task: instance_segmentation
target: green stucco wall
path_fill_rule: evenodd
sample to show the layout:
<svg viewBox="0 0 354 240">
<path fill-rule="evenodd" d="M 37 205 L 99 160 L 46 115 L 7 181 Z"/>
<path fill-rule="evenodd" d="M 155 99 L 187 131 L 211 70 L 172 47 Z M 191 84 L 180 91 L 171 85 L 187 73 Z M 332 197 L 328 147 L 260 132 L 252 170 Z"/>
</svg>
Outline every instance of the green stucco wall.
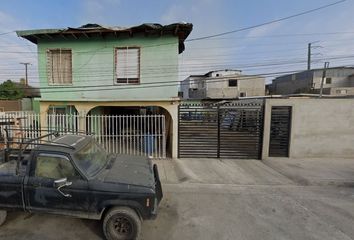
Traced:
<svg viewBox="0 0 354 240">
<path fill-rule="evenodd" d="M 84 101 L 133 100 L 168 100 L 177 96 L 178 88 L 177 84 L 178 76 L 178 38 L 173 36 L 147 37 L 141 35 L 128 38 L 88 39 L 67 40 L 63 39 L 41 40 L 38 44 L 39 72 L 41 92 L 41 101 L 57 100 L 66 101 Z M 114 47 L 127 47 L 134 46 L 140 47 L 140 85 L 114 85 Z M 63 89 L 63 86 L 48 86 L 46 64 L 47 60 L 46 53 L 46 49 L 58 48 L 71 49 L 72 53 L 73 85 Z M 157 87 L 151 86 L 160 86 L 163 84 L 151 84 L 159 82 L 169 82 L 169 86 Z M 101 85 L 97 90 L 89 86 L 96 86 Z"/>
</svg>

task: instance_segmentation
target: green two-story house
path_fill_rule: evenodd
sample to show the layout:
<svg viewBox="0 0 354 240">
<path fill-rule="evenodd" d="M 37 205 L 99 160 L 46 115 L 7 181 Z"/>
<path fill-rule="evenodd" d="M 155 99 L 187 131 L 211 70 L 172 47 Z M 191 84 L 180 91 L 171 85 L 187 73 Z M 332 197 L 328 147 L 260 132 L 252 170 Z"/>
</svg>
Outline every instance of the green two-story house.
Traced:
<svg viewBox="0 0 354 240">
<path fill-rule="evenodd" d="M 135 114 L 158 109 L 159 113 L 164 114 L 170 119 L 170 136 L 173 147 L 172 156 L 177 156 L 177 137 L 178 81 L 178 55 L 184 51 L 184 42 L 192 30 L 192 24 L 186 23 L 178 23 L 170 25 L 146 24 L 130 27 L 105 27 L 95 24 L 87 24 L 78 28 L 50 29 L 29 30 L 17 31 L 17 35 L 38 45 L 38 67 L 41 93 L 40 106 L 41 114 L 56 112 L 62 114 L 76 112 L 89 115 L 94 114 L 114 115 L 121 114 Z"/>
</svg>

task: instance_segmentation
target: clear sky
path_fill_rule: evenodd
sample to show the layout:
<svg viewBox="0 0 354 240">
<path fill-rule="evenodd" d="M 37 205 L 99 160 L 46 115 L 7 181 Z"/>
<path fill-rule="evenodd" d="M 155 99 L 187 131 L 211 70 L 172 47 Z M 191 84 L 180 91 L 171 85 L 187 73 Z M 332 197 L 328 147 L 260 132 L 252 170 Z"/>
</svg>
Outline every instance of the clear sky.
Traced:
<svg viewBox="0 0 354 240">
<path fill-rule="evenodd" d="M 194 29 L 189 38 L 194 38 L 219 33 L 253 25 L 294 14 L 334 2 L 335 0 L 183 0 L 153 0 L 149 1 L 127 0 L 59 0 L 52 1 L 44 0 L 0 0 L 0 7 L 0 82 L 9 79 L 18 80 L 24 73 L 23 66 L 18 62 L 31 62 L 30 71 L 30 83 L 36 85 L 37 79 L 37 65 L 36 46 L 29 42 L 16 37 L 15 33 L 1 35 L 3 33 L 15 30 L 47 28 L 77 27 L 87 23 L 96 23 L 110 26 L 130 26 L 149 22 L 165 24 L 184 21 L 194 23 Z M 354 65 L 354 22 L 352 17 L 354 10 L 354 0 L 348 0 L 343 3 L 314 13 L 258 28 L 217 38 L 186 43 L 186 51 L 180 55 L 180 80 L 191 74 L 202 74 L 212 70 L 229 68 L 242 70 L 246 74 L 268 73 L 295 70 L 302 70 L 306 68 L 307 50 L 307 42 L 315 42 L 313 52 L 313 67 L 322 67 L 325 61 L 330 61 L 330 66 L 345 65 Z"/>
</svg>

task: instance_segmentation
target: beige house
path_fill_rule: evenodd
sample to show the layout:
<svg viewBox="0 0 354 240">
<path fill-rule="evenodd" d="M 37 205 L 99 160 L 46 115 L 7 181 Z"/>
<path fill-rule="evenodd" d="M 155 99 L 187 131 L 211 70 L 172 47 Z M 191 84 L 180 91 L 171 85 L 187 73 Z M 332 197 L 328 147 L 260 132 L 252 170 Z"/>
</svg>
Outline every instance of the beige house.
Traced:
<svg viewBox="0 0 354 240">
<path fill-rule="evenodd" d="M 187 78 L 181 82 L 181 86 L 180 90 L 183 99 L 230 99 L 254 96 L 265 96 L 265 78 L 260 76 L 254 75 L 243 75 L 240 70 L 230 70 L 226 69 L 226 70 L 211 71 L 203 75 L 192 75 Z"/>
</svg>

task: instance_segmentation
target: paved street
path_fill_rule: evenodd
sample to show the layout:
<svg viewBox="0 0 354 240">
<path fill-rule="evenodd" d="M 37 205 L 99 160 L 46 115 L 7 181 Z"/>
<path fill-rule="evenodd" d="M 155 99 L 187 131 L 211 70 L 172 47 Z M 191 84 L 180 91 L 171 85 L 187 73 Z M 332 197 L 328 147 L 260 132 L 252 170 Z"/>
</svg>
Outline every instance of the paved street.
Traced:
<svg viewBox="0 0 354 240">
<path fill-rule="evenodd" d="M 155 221 L 147 221 L 143 223 L 142 239 L 246 239 L 354 239 L 354 189 L 334 186 L 302 186 L 270 168 L 258 161 L 226 160 L 228 161 L 208 160 L 200 160 L 179 161 L 172 164 L 165 162 L 159 164 L 164 180 L 164 188 L 165 196 L 161 204 L 159 215 Z M 11 213 L 8 220 L 4 226 L 0 228 L 0 238 L 17 240 L 22 239 L 30 240 L 39 239 L 102 239 L 101 225 L 99 221 L 84 220 L 45 215 L 33 215 L 21 213 Z"/>
</svg>

